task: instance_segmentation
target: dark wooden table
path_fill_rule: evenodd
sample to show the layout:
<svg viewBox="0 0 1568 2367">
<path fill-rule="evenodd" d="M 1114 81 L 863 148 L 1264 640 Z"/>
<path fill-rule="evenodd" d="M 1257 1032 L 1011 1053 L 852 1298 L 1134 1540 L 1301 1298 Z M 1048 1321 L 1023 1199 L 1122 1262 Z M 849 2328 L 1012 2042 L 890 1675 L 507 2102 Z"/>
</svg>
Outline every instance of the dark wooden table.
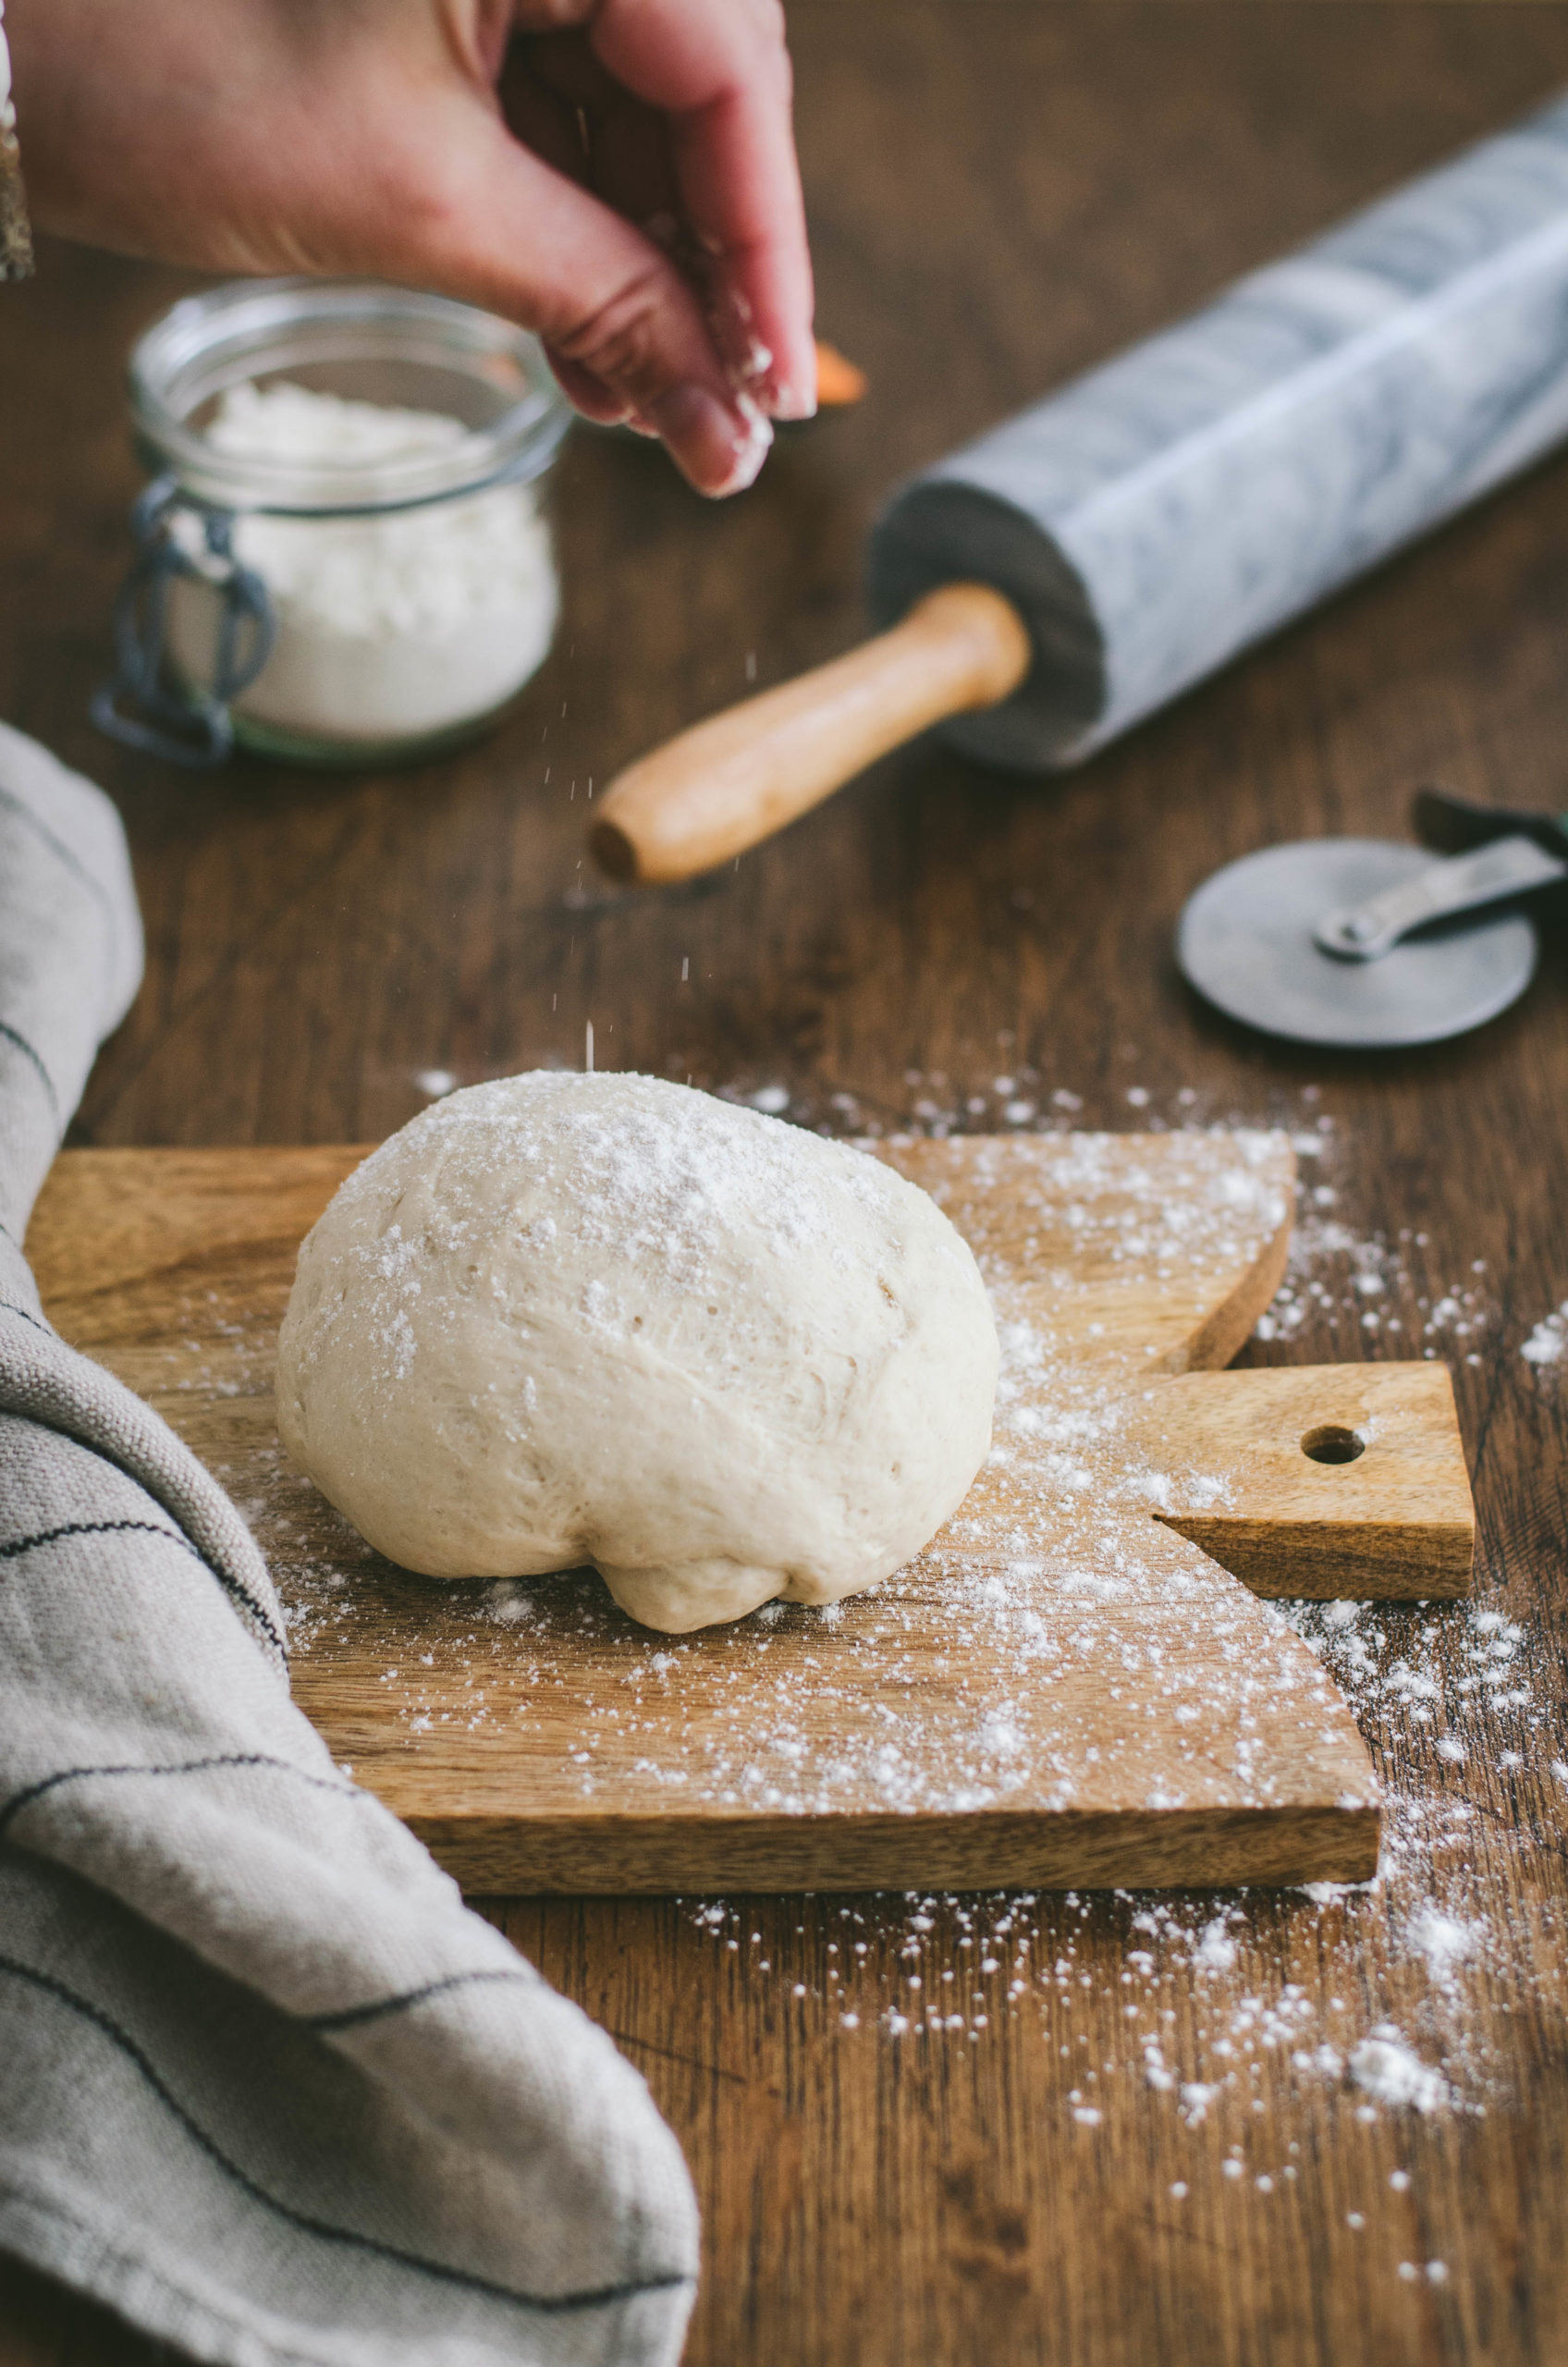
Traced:
<svg viewBox="0 0 1568 2367">
<path fill-rule="evenodd" d="M 428 769 L 334 779 L 242 763 L 225 778 L 189 778 L 111 750 L 86 725 L 133 487 L 118 387 L 131 333 L 183 284 L 171 275 L 46 247 L 39 282 L 0 307 L 0 710 L 106 783 L 129 824 L 149 931 L 147 987 L 94 1075 L 73 1138 L 89 1144 L 283 1142 L 378 1136 L 421 1107 L 423 1072 L 471 1080 L 580 1054 L 591 1017 L 601 1060 L 744 1092 L 782 1085 L 804 1122 L 998 1123 L 1006 1102 L 1108 1128 L 1241 1119 L 1315 1135 L 1296 1315 L 1250 1355 L 1305 1361 L 1439 1351 L 1454 1362 L 1482 1519 L 1476 1604 L 1315 1622 L 1391 1788 L 1384 1877 L 1365 1895 L 731 1902 L 526 1903 L 495 1911 L 523 1949 L 619 2036 L 684 2139 L 706 2214 L 707 2268 L 688 2356 L 695 2367 L 864 2367 L 1554 2361 L 1568 2357 L 1568 2026 L 1564 2026 L 1567 1365 L 1530 1364 L 1521 1344 L 1568 1292 L 1568 964 L 1559 945 L 1523 1004 L 1472 1040 L 1409 1058 L 1297 1058 L 1216 1023 L 1178 987 L 1169 948 L 1181 900 L 1215 865 L 1271 839 L 1343 830 L 1398 836 L 1417 779 L 1521 804 L 1568 804 L 1568 459 L 1551 464 L 1282 637 L 1063 784 L 999 782 L 930 749 L 892 761 L 781 840 L 683 892 L 607 891 L 582 861 L 589 784 L 715 702 L 837 652 L 856 634 L 862 530 L 895 476 L 1568 80 L 1568 11 L 1508 6 L 1039 6 L 1003 0 L 804 0 L 792 18 L 824 328 L 872 373 L 864 411 L 785 438 L 754 493 L 717 509 L 690 498 L 655 452 L 581 434 L 557 472 L 567 613 L 556 655 L 504 729 L 474 751 Z M 141 2361 L 145 2349 L 97 2313 L 14 2270 L 4 2278 L 6 2362 Z M 1442 2076 L 1431 2112 L 1370 2100 L 1342 2071 L 1347 2049 L 1386 2020 Z M 915 1971 L 949 2009 L 940 2034 L 891 2030 Z"/>
</svg>

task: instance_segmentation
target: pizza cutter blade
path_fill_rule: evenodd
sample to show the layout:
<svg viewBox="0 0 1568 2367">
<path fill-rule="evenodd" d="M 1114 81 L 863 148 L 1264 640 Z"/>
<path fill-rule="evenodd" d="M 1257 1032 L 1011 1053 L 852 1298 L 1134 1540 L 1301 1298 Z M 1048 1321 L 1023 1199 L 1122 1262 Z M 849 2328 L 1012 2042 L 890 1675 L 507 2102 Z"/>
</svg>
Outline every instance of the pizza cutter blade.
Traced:
<svg viewBox="0 0 1568 2367">
<path fill-rule="evenodd" d="M 1266 849 L 1220 869 L 1197 889 L 1182 914 L 1175 950 L 1183 975 L 1207 1000 L 1243 1024 L 1290 1041 L 1342 1048 L 1411 1047 L 1442 1040 L 1486 1024 L 1523 994 L 1534 973 L 1539 946 L 1534 923 L 1521 912 L 1475 909 L 1568 877 L 1568 865 L 1520 836 L 1442 862 L 1411 844 L 1352 839 L 1308 840 Z"/>
</svg>

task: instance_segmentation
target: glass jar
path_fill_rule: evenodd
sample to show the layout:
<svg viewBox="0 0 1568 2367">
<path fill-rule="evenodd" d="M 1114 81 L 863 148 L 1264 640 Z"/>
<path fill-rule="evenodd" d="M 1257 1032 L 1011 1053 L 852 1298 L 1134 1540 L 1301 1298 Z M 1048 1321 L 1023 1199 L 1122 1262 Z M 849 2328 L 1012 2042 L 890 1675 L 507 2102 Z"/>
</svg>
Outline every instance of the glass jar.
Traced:
<svg viewBox="0 0 1568 2367">
<path fill-rule="evenodd" d="M 144 332 L 130 358 L 130 401 L 138 448 L 153 478 L 132 512 L 139 554 L 116 614 L 117 676 L 93 700 L 94 719 L 116 738 L 190 765 L 221 762 L 236 741 L 272 755 L 312 764 L 355 765 L 428 754 L 474 735 L 509 703 L 544 660 L 559 602 L 550 534 L 536 492 L 571 418 L 536 338 L 505 322 L 453 300 L 363 282 L 287 279 L 229 283 L 178 303 Z"/>
</svg>

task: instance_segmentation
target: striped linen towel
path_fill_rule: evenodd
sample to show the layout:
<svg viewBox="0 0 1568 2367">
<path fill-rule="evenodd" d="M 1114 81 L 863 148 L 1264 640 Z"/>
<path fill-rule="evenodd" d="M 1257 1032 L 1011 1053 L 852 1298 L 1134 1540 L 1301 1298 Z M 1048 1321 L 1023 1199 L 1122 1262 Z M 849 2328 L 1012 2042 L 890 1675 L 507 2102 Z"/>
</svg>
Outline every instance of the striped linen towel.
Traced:
<svg viewBox="0 0 1568 2367">
<path fill-rule="evenodd" d="M 481 1918 L 394 1816 L 345 1778 L 288 1695 L 282 1613 L 264 1564 L 235 1507 L 158 1417 L 51 1330 L 19 1245 L 29 1213 L 101 1040 L 123 1017 L 141 976 L 140 924 L 120 824 L 103 794 L 20 735 L 0 726 L 0 2245 L 201 2359 L 332 2367 L 650 2366 L 677 2359 L 694 2287 L 697 2215 L 683 2160 L 635 2070 Z"/>
</svg>

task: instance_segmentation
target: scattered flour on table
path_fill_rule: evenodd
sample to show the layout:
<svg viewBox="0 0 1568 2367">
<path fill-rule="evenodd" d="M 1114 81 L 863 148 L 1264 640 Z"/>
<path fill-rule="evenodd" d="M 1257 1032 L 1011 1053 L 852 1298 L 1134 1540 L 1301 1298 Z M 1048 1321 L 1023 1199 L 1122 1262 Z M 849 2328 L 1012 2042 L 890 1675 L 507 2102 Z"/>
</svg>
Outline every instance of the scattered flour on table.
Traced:
<svg viewBox="0 0 1568 2367">
<path fill-rule="evenodd" d="M 1219 2126 L 1229 2135 L 1223 2171 L 1262 2198 L 1287 2191 L 1303 2173 L 1290 2099 L 1317 2091 L 1362 2119 L 1414 2126 L 1511 2102 L 1511 2069 L 1497 2054 L 1496 2024 L 1476 2010 L 1483 1994 L 1535 1997 L 1560 2013 L 1565 1998 L 1563 1932 L 1548 1906 L 1533 1927 L 1488 1905 L 1549 1843 L 1568 1794 L 1568 1756 L 1553 1756 L 1555 1699 L 1549 1665 L 1536 1673 L 1539 1631 L 1485 1596 L 1464 1603 L 1404 1606 L 1337 1602 L 1273 1606 L 1274 1614 L 1320 1654 L 1377 1752 L 1385 1784 L 1385 1845 L 1378 1877 L 1366 1885 L 1313 1884 L 1292 1903 L 1276 1894 L 1057 1895 L 911 1897 L 899 1932 L 887 1910 L 824 1907 L 819 1931 L 841 1925 L 866 1934 L 890 1995 L 877 2025 L 893 2040 L 984 2043 L 987 2031 L 1026 2014 L 1043 2018 L 1064 2060 L 1063 2108 L 1080 2127 L 1103 2122 L 1121 2088 L 1163 2102 L 1198 2143 Z M 1479 1361 L 1499 1323 L 1481 1262 L 1433 1277 L 1422 1232 L 1358 1233 L 1341 1208 L 1342 1142 L 1322 1121 L 1292 1131 L 1301 1171 L 1300 1211 L 1286 1282 L 1256 1330 L 1263 1346 L 1328 1327 L 1338 1352 Z M 841 1948 L 827 1959 L 824 1993 L 865 2014 L 864 1981 Z M 1402 2280 L 1443 2283 L 1446 2265 L 1400 2262 Z M 735 1946 L 725 1907 L 710 1903 L 699 1912 Z M 1102 2052 L 1107 2014 L 1124 2021 L 1125 2041 Z M 1096 2042 L 1073 2021 L 1096 2009 Z M 1412 2184 L 1403 2168 L 1388 2183 L 1397 2198 Z"/>
<path fill-rule="evenodd" d="M 1432 2113 L 1447 2101 L 1447 2087 L 1439 2073 L 1425 2064 L 1404 2042 L 1395 2026 L 1380 2025 L 1353 2050 L 1349 2058 L 1349 2071 L 1355 2083 L 1377 2101 L 1394 2105 L 1410 2105 L 1424 2116 Z"/>
<path fill-rule="evenodd" d="M 1549 1890 L 1528 1888 L 1568 1810 L 1568 1739 L 1560 1735 L 1556 1670 L 1523 1587 L 1487 1584 L 1472 1600 L 1450 1604 L 1304 1603 L 1268 1605 L 1268 1617 L 1311 1650 L 1351 1706 L 1386 1785 L 1383 1858 L 1374 1882 L 1292 1892 L 925 1895 L 778 1902 L 766 1911 L 717 1898 L 685 1905 L 737 1981 L 768 1985 L 784 2010 L 826 2017 L 839 2043 L 969 2049 L 1027 2032 L 1060 2061 L 1060 2105 L 1074 2143 L 1098 2143 L 1107 2126 L 1167 2113 L 1197 2167 L 1212 2155 L 1238 2191 L 1267 2211 L 1318 2176 L 1324 2114 L 1362 2123 L 1396 2148 L 1392 2177 L 1346 2152 L 1348 2226 L 1409 2250 L 1403 2201 L 1421 2177 L 1420 2134 L 1520 2102 L 1508 2017 L 1559 2018 L 1568 2005 L 1568 1931 Z M 1438 1269 L 1421 1231 L 1366 1232 L 1354 1223 L 1355 1144 L 1322 1119 L 1310 1088 L 1284 1117 L 1299 1157 L 1298 1227 L 1282 1291 L 1259 1325 L 1255 1359 L 1356 1355 L 1442 1356 L 1462 1367 L 1501 1350 L 1500 1311 L 1483 1268 Z M 1102 1615 L 1130 1575 L 1096 1559 L 1094 1494 L 1079 1476 L 1119 1446 L 1113 1405 L 1092 1392 L 1038 1419 L 1030 1379 L 1050 1363 L 1050 1343 L 1028 1321 L 1008 1333 L 998 1442 L 1052 1489 L 1053 1517 L 1074 1523 L 1084 1615 Z M 717 1682 L 752 1732 L 727 1758 L 645 1769 L 651 1787 L 712 1784 L 741 1804 L 768 1797 L 807 1806 L 815 1797 L 796 1702 L 769 1684 L 778 1639 L 815 1614 L 770 1608 L 738 1633 Z M 489 1679 L 519 1665 L 541 1701 L 553 1686 L 552 1641 L 566 1626 L 596 1637 L 600 1617 L 586 1588 L 550 1608 L 536 1587 L 512 1586 L 473 1603 L 469 1625 L 441 1640 L 471 1671 L 465 1726 L 500 1740 L 509 1718 Z M 1072 1651 L 1071 1626 L 1058 1636 L 1028 1625 L 1026 1534 L 968 1609 L 976 1631 L 1012 1636 L 1019 1698 L 986 1703 L 958 1773 L 978 1797 L 1001 1797 L 1027 1743 L 1029 1696 Z M 324 1551 L 318 1507 L 302 1516 L 291 1475 L 271 1466 L 252 1509 L 301 1635 L 347 1629 L 357 1540 Z M 907 1079 L 925 1134 L 1005 1128 L 1011 1102 L 1032 1100 L 1031 1132 L 1068 1130 L 1084 1098 L 1010 1064 L 966 1096 L 943 1077 Z M 905 1719 L 888 1724 L 876 1767 L 889 1803 L 919 1805 L 927 1750 L 951 1741 Z M 655 1652 L 643 1642 L 627 1660 L 623 1729 L 655 1690 L 678 1700 L 695 1670 L 685 1647 Z M 815 1105 L 792 1095 L 790 1114 L 833 1133 L 893 1135 L 908 1118 L 844 1090 Z M 410 1732 L 458 1714 L 409 1652 L 384 1680 Z M 1134 1106 L 1143 1127 L 1236 1121 L 1185 1089 L 1163 1110 Z M 1121 1484 L 1153 1504 L 1162 1485 L 1211 1476 L 1126 1469 Z M 1413 2286 L 1442 2283 L 1443 2261 L 1404 2261 L 1392 2250 L 1388 2271 Z M 888 1589 L 882 1642 L 896 1675 L 899 1598 Z M 578 1773 L 589 1797 L 603 1732 L 584 1735 Z M 1182 2177 L 1169 2189 L 1173 2209 L 1199 2189 Z M 766 1075 L 736 1085 L 737 1100 L 769 1090 Z M 800 1683 L 831 1683 L 822 1661 Z M 1223 1210 L 1204 1219 L 1222 1237 Z"/>
</svg>

